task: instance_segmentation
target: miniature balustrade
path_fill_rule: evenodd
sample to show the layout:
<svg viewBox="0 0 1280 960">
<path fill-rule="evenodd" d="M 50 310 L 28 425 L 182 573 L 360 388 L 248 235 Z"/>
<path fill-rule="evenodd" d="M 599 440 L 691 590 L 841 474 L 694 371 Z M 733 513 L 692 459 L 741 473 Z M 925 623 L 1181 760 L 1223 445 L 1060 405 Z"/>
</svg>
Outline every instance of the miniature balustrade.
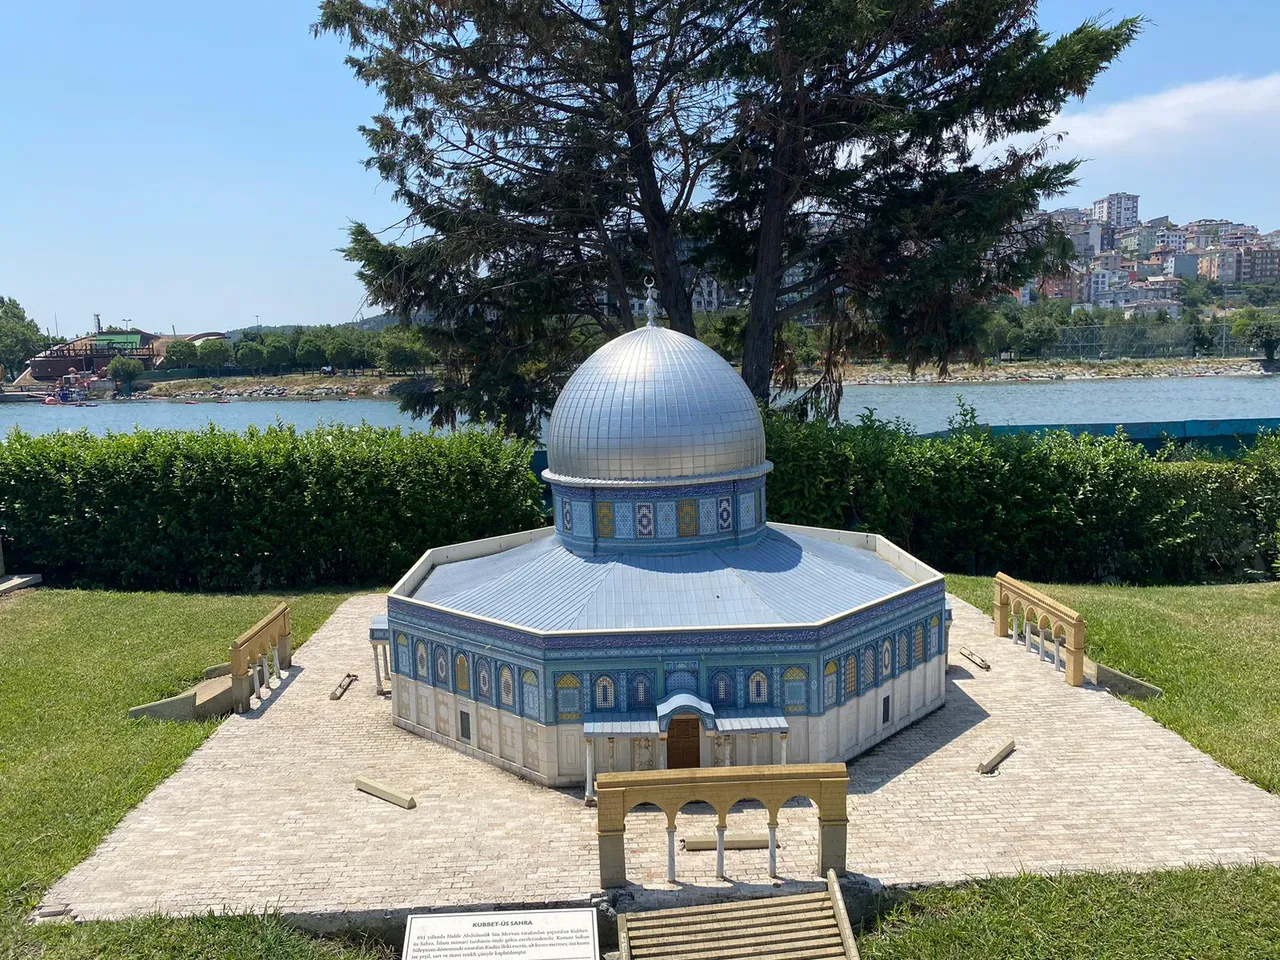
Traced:
<svg viewBox="0 0 1280 960">
<path fill-rule="evenodd" d="M 725 836 L 728 816 L 735 804 L 745 800 L 759 801 L 768 811 L 768 841 L 769 876 L 777 877 L 776 861 L 778 812 L 794 796 L 808 797 L 817 807 L 819 833 L 817 875 L 822 876 L 830 869 L 842 877 L 846 867 L 848 771 L 844 764 L 775 765 L 604 773 L 596 777 L 600 883 L 603 888 L 621 887 L 627 884 L 625 853 L 625 817 L 638 804 L 650 803 L 659 807 L 667 818 L 667 880 L 676 883 L 676 816 L 685 804 L 696 801 L 710 803 L 717 815 L 716 877 L 725 878 Z"/>
<path fill-rule="evenodd" d="M 269 614 L 235 640 L 230 646 L 229 657 L 231 671 L 233 708 L 237 714 L 251 709 L 251 699 L 256 696 L 262 702 L 264 687 L 269 693 L 272 674 L 278 679 L 283 678 L 291 667 L 291 619 L 288 604 L 281 603 Z"/>
<path fill-rule="evenodd" d="M 1085 644 L 1084 639 L 1086 621 L 1079 613 L 1035 589 L 999 572 L 994 579 L 995 634 L 1025 645 L 1028 652 L 1036 652 L 1041 661 L 1051 655 L 1055 669 L 1063 669 L 1067 685 L 1082 686 L 1084 681 Z"/>
</svg>

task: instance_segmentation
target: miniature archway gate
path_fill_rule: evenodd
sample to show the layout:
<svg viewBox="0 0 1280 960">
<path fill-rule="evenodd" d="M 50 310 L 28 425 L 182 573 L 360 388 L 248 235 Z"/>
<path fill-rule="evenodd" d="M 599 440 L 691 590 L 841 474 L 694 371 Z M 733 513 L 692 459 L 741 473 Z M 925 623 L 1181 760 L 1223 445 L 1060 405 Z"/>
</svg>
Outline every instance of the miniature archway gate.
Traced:
<svg viewBox="0 0 1280 960">
<path fill-rule="evenodd" d="M 1043 636 L 1064 640 L 1066 684 L 1083 686 L 1085 653 L 1084 634 L 1086 622 L 1078 612 L 1025 584 L 1000 572 L 994 579 L 995 636 L 1009 637 L 1012 619 L 1018 618 L 1040 630 Z"/>
<path fill-rule="evenodd" d="M 598 774 L 596 778 L 600 880 L 603 888 L 619 887 L 627 884 L 625 857 L 625 817 L 637 805 L 648 803 L 658 806 L 666 814 L 668 843 L 668 879 L 673 881 L 676 815 L 684 804 L 700 801 L 710 804 L 717 812 L 717 876 L 724 875 L 724 839 L 727 817 L 734 805 L 746 799 L 757 800 L 767 808 L 770 840 L 770 873 L 776 873 L 776 828 L 779 809 L 794 796 L 808 796 L 818 807 L 819 847 L 818 877 L 833 869 L 838 876 L 845 873 L 848 817 L 847 808 L 848 772 L 842 763 L 827 763 L 642 771 Z"/>
</svg>

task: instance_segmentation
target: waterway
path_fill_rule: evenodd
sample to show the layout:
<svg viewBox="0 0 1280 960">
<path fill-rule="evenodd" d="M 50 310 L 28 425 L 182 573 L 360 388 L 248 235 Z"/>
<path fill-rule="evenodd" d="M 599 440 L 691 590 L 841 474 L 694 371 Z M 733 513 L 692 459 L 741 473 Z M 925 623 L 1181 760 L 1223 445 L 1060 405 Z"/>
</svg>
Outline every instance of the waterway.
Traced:
<svg viewBox="0 0 1280 960">
<path fill-rule="evenodd" d="M 1195 419 L 1280 418 L 1280 376 L 1214 376 L 1194 378 L 1137 378 L 1133 379 L 847 386 L 841 409 L 843 419 L 854 419 L 867 407 L 884 419 L 902 418 L 921 433 L 943 429 L 956 410 L 957 394 L 976 407 L 979 421 L 995 424 L 1127 423 Z M 237 400 L 224 404 L 153 400 L 105 402 L 96 407 L 48 406 L 32 403 L 0 403 L 0 438 L 16 425 L 30 433 L 86 429 L 95 434 L 139 428 L 202 429 L 211 423 L 240 431 L 251 425 L 266 427 L 278 422 L 304 429 L 331 422 L 426 429 L 426 425 L 400 413 L 394 401 L 356 398 L 347 400 Z"/>
</svg>

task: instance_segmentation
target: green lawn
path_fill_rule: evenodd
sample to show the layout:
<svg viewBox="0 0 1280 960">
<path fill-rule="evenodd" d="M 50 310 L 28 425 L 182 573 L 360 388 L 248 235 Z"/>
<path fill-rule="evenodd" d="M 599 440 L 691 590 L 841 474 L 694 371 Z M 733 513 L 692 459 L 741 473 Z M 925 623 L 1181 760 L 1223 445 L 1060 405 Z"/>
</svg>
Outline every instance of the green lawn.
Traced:
<svg viewBox="0 0 1280 960">
<path fill-rule="evenodd" d="M 1161 686 L 1164 696 L 1134 704 L 1228 767 L 1270 791 L 1280 793 L 1280 668 L 1274 639 L 1280 634 L 1280 583 L 1139 588 L 1080 585 L 1036 585 L 1040 590 L 1078 610 L 1087 620 L 1086 641 L 1089 656 L 1106 665 Z M 992 588 L 990 579 L 947 575 L 948 589 L 991 614 Z"/>
<path fill-rule="evenodd" d="M 274 921 L 149 921 L 142 924 L 22 927 L 22 917 L 37 904 L 50 884 L 87 855 L 123 815 L 175 769 L 214 730 L 218 721 L 190 724 L 127 720 L 128 707 L 175 693 L 201 677 L 204 667 L 225 660 L 229 642 L 284 598 L 291 602 L 295 644 L 304 641 L 348 594 L 313 593 L 295 597 L 146 594 L 38 589 L 0 600 L 0 946 L 0 955 L 91 956 L 259 956 L 252 948 L 256 937 L 269 937 L 278 956 L 333 956 L 334 948 L 295 934 Z"/>
<path fill-rule="evenodd" d="M 1181 870 L 1150 874 L 1069 875 L 1056 877 L 1019 877 L 914 892 L 885 911 L 858 939 L 864 960 L 1124 960 L 1257 960 L 1280 957 L 1280 871 L 1266 866 L 1231 869 Z"/>
<path fill-rule="evenodd" d="M 264 957 L 298 960 L 387 958 L 392 951 L 377 943 L 316 938 L 292 930 L 276 917 L 145 918 L 113 923 L 24 926 L 23 919 L 54 880 L 86 855 L 120 818 L 207 737 L 214 727 L 126 720 L 128 706 L 178 691 L 223 657 L 228 641 L 282 599 L 274 596 L 236 597 L 37 590 L 0 602 L 0 957 L 249 960 Z M 860 933 L 861 954 L 868 958 L 964 958 L 968 960 L 1145 960 L 1280 957 L 1280 870 L 1261 867 L 1173 871 L 1156 874 L 1003 879 L 894 895 Z M 1279 746 L 1259 736 L 1232 754 L 1236 729 L 1267 711 L 1242 707 L 1242 697 L 1277 695 L 1275 672 L 1243 642 L 1278 612 L 1280 585 L 1183 589 L 1155 592 L 1114 588 L 1049 588 L 1090 617 L 1091 651 L 1106 662 L 1161 683 L 1170 693 L 1161 709 L 1205 739 L 1210 752 L 1222 751 L 1275 776 Z M 292 600 L 296 641 L 309 635 L 343 599 L 342 594 L 309 594 Z M 948 578 L 954 592 L 989 605 L 989 580 Z M 1216 699 L 1205 718 L 1196 716 L 1198 703 Z M 1232 638 L 1216 647 L 1205 643 L 1207 636 Z"/>
</svg>

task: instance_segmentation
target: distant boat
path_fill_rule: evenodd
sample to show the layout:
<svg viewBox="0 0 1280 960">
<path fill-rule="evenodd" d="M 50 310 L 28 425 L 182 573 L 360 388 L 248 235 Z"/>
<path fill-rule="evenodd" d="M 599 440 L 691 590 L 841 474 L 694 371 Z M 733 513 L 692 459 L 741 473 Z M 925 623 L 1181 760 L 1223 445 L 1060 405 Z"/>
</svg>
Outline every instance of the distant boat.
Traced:
<svg viewBox="0 0 1280 960">
<path fill-rule="evenodd" d="M 221 404 L 228 404 L 232 402 L 230 399 L 225 398 L 221 398 L 216 401 L 216 403 Z"/>
<path fill-rule="evenodd" d="M 61 403 L 56 396 L 50 395 L 45 397 L 42 401 L 43 405 L 58 405 Z"/>
<path fill-rule="evenodd" d="M 184 405 L 198 405 L 199 401 L 193 399 L 189 399 L 184 401 Z"/>
</svg>

